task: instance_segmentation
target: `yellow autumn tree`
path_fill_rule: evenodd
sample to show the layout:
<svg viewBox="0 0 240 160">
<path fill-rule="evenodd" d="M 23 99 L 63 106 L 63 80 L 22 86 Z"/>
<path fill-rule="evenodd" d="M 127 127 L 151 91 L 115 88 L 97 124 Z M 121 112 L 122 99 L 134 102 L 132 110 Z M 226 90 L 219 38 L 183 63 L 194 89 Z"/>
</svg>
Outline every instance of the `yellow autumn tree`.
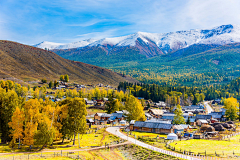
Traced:
<svg viewBox="0 0 240 160">
<path fill-rule="evenodd" d="M 224 107 L 226 110 L 226 114 L 225 112 L 226 118 L 227 118 L 231 120 L 236 120 L 238 116 L 237 113 L 238 111 L 239 103 L 238 103 L 236 98 L 230 97 L 231 98 L 227 98 L 224 102 Z"/>
<path fill-rule="evenodd" d="M 24 104 L 26 105 L 23 106 L 25 114 L 25 125 L 24 135 L 25 135 L 23 143 L 30 146 L 30 149 L 34 142 L 34 136 L 37 130 L 39 119 L 40 121 L 40 115 L 39 111 L 41 107 L 41 104 L 37 98 L 35 99 L 31 99 Z"/>
<path fill-rule="evenodd" d="M 129 121 L 133 120 L 140 121 L 144 121 L 146 120 L 144 111 L 142 110 L 144 109 L 140 101 L 133 96 L 131 94 L 127 99 L 125 105 L 125 109 L 130 113 L 127 116 L 127 120 Z"/>
<path fill-rule="evenodd" d="M 55 107 L 49 104 L 45 106 L 44 105 L 42 111 L 40 114 L 40 116 L 38 122 L 38 129 L 34 136 L 35 142 L 35 144 L 39 145 L 43 145 L 43 147 L 48 144 L 49 145 L 53 143 L 53 141 L 55 138 L 56 129 L 54 125 L 55 114 L 56 114 Z"/>
<path fill-rule="evenodd" d="M 25 137 L 24 138 L 23 144 L 28 145 L 30 148 L 31 150 L 31 148 L 34 143 L 34 137 L 35 133 L 37 130 L 38 123 L 33 123 L 32 119 L 30 122 L 26 122 L 26 124 L 24 132 Z"/>
<path fill-rule="evenodd" d="M 25 117 L 24 113 L 23 111 L 18 108 L 20 107 L 16 107 L 16 110 L 15 110 L 11 119 L 12 119 L 12 121 L 8 123 L 10 128 L 12 128 L 11 133 L 11 134 L 13 138 L 13 140 L 14 140 L 18 139 L 19 143 L 18 148 L 20 148 L 21 140 L 23 137 L 23 124 Z"/>
</svg>

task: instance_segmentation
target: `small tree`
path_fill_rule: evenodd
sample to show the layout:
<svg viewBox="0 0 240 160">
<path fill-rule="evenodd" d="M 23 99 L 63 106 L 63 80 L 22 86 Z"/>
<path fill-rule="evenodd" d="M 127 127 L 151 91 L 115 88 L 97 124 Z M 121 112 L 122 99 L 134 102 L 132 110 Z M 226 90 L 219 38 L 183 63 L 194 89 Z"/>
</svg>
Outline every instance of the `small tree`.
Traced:
<svg viewBox="0 0 240 160">
<path fill-rule="evenodd" d="M 190 124 L 190 117 L 188 117 L 188 119 L 186 123 L 187 124 L 191 125 Z"/>
<path fill-rule="evenodd" d="M 64 81 L 67 82 L 69 81 L 69 77 L 66 73 L 66 75 L 64 75 Z"/>
<path fill-rule="evenodd" d="M 43 83 L 47 83 L 47 81 L 44 77 L 41 81 Z"/>
<path fill-rule="evenodd" d="M 49 88 L 51 88 L 55 85 L 54 84 L 51 80 L 49 83 Z"/>
<path fill-rule="evenodd" d="M 54 87 L 57 87 L 59 84 L 60 83 L 55 80 L 54 83 Z"/>
<path fill-rule="evenodd" d="M 64 81 L 64 75 L 61 75 L 60 77 L 60 81 Z"/>
<path fill-rule="evenodd" d="M 183 112 L 181 107 L 178 103 L 176 110 L 174 111 L 175 115 L 174 117 L 173 124 L 185 124 L 185 120 L 183 116 Z"/>
</svg>

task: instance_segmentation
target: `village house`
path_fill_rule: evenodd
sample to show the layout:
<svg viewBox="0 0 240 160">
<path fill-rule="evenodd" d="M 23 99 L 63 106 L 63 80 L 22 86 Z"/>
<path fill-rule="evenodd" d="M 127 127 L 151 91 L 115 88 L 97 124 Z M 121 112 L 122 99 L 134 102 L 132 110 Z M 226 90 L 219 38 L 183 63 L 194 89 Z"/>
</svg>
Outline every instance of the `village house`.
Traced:
<svg viewBox="0 0 240 160">
<path fill-rule="evenodd" d="M 187 124 L 179 124 L 184 128 L 184 132 L 191 132 L 193 128 L 191 128 L 193 127 Z"/>
<path fill-rule="evenodd" d="M 166 103 L 162 101 L 157 102 L 159 103 L 155 103 L 155 107 L 163 109 L 167 108 L 166 107 Z"/>
<path fill-rule="evenodd" d="M 182 110 L 185 111 L 189 111 L 193 113 L 193 114 L 204 113 L 205 111 L 204 106 L 202 105 L 192 105 L 190 106 L 186 106 L 182 107 Z"/>
<path fill-rule="evenodd" d="M 111 114 L 103 113 L 96 113 L 94 116 L 94 120 L 95 124 L 104 124 L 108 123 L 113 124 L 117 124 L 115 123 L 122 121 L 120 120 L 124 120 L 126 116 L 124 115 L 128 112 L 124 111 L 117 111 Z"/>
<path fill-rule="evenodd" d="M 208 125 L 208 121 L 204 119 L 198 119 L 196 122 L 197 125 L 200 126 L 204 125 Z"/>
<path fill-rule="evenodd" d="M 223 111 L 219 112 L 212 112 L 208 114 L 212 116 L 212 119 L 215 119 L 219 121 L 226 121 L 226 120 L 225 116 L 224 118 L 225 112 L 221 112 Z"/>
<path fill-rule="evenodd" d="M 196 126 L 196 121 L 195 123 L 196 119 L 194 118 L 190 118 L 190 125 L 192 126 Z"/>
<path fill-rule="evenodd" d="M 129 127 L 132 132 L 134 130 L 133 127 L 135 123 L 135 120 L 131 120 L 129 124 Z"/>
<path fill-rule="evenodd" d="M 104 106 L 105 102 L 102 100 L 95 100 L 97 101 L 96 106 Z"/>
<path fill-rule="evenodd" d="M 184 128 L 180 125 L 174 125 L 172 128 L 175 134 L 180 133 L 184 131 Z"/>
<path fill-rule="evenodd" d="M 161 118 L 163 114 L 163 111 L 159 109 L 149 109 L 148 113 L 155 118 Z"/>
<path fill-rule="evenodd" d="M 94 105 L 94 101 L 86 100 L 85 102 L 87 103 L 85 104 L 91 106 Z"/>
<path fill-rule="evenodd" d="M 149 120 L 153 118 L 153 116 L 152 116 L 148 113 L 145 112 L 145 116 L 147 120 Z"/>
<path fill-rule="evenodd" d="M 101 120 L 101 116 L 106 113 L 96 113 L 94 116 L 94 122 L 96 120 L 100 121 Z"/>
<path fill-rule="evenodd" d="M 172 133 L 173 129 L 172 131 L 172 124 L 161 123 L 155 122 L 147 122 L 149 121 L 144 122 L 140 121 L 136 121 L 133 127 L 133 131 L 142 131 L 146 132 L 159 133 L 165 134 Z"/>
<path fill-rule="evenodd" d="M 203 119 L 209 121 L 210 121 L 210 120 L 212 117 L 212 115 L 196 115 L 196 120 Z"/>
</svg>

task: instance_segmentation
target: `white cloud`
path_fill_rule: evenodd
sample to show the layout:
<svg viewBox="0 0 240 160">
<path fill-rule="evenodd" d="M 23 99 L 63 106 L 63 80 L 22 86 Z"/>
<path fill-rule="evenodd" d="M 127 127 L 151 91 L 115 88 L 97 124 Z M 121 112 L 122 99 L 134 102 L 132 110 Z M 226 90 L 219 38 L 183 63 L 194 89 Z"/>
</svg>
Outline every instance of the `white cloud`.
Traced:
<svg viewBox="0 0 240 160">
<path fill-rule="evenodd" d="M 106 20 L 104 19 L 93 19 L 91 20 L 83 23 L 77 24 L 71 24 L 67 26 L 75 26 L 73 27 L 77 26 L 82 27 L 86 27 L 94 25 L 98 23 L 103 22 Z"/>
<path fill-rule="evenodd" d="M 23 1 L 11 0 L 11 3 L 4 1 L 0 2 L 3 7 L 0 13 L 0 39 L 22 40 L 29 43 L 33 43 L 46 40 L 58 42 L 58 41 L 66 43 L 91 38 L 100 39 L 100 38 L 120 36 L 131 34 L 138 31 L 159 33 L 172 32 L 180 30 L 199 29 L 209 28 L 225 24 L 240 24 L 240 0 L 185 0 L 140 0 L 136 1 L 122 0 L 72 0 L 71 3 L 67 0 L 53 0 L 49 2 L 45 0 L 35 2 L 24 0 Z M 16 11 L 13 14 L 12 10 Z M 8 15 L 1 17 L 4 14 Z M 79 35 L 74 37 L 74 35 Z"/>
<path fill-rule="evenodd" d="M 100 39 L 104 38 L 111 37 L 115 36 L 117 31 L 119 30 L 116 29 L 109 29 L 111 30 L 107 30 L 102 32 L 93 32 L 85 34 L 77 35 L 77 37 L 80 37 L 75 39 L 82 40 L 91 38 L 96 39 Z"/>
<path fill-rule="evenodd" d="M 181 29 L 183 28 L 187 28 L 192 27 L 192 29 L 199 28 L 199 29 L 215 27 L 216 26 L 227 24 L 240 24 L 240 12 L 239 8 L 240 4 L 240 1 L 236 0 L 227 0 L 229 1 L 221 0 L 211 0 L 205 1 L 199 0 L 195 0 L 193 1 L 189 1 L 186 4 L 176 16 L 177 18 L 175 23 L 177 24 L 175 28 L 178 27 Z"/>
</svg>

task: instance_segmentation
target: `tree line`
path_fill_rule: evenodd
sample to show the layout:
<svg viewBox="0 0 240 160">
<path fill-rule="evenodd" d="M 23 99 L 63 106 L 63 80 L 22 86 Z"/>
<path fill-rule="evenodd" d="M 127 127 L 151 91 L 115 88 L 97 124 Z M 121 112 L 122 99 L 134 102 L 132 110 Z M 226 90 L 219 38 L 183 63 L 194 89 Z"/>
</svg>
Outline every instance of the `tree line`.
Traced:
<svg viewBox="0 0 240 160">
<path fill-rule="evenodd" d="M 233 80 L 229 83 L 220 85 L 218 84 L 207 86 L 197 86 L 199 87 L 194 86 L 188 87 L 190 86 L 172 86 L 166 85 L 148 84 L 138 83 L 120 82 L 118 88 L 118 90 L 126 91 L 130 91 L 134 96 L 139 97 L 143 97 L 146 99 L 150 99 L 154 101 L 154 102 L 163 101 L 171 105 L 181 104 L 183 105 L 187 105 L 191 102 L 192 104 L 196 104 L 204 100 L 211 100 L 225 98 L 233 97 L 238 99 L 239 101 L 240 99 L 240 78 L 236 78 L 238 79 Z"/>
</svg>

